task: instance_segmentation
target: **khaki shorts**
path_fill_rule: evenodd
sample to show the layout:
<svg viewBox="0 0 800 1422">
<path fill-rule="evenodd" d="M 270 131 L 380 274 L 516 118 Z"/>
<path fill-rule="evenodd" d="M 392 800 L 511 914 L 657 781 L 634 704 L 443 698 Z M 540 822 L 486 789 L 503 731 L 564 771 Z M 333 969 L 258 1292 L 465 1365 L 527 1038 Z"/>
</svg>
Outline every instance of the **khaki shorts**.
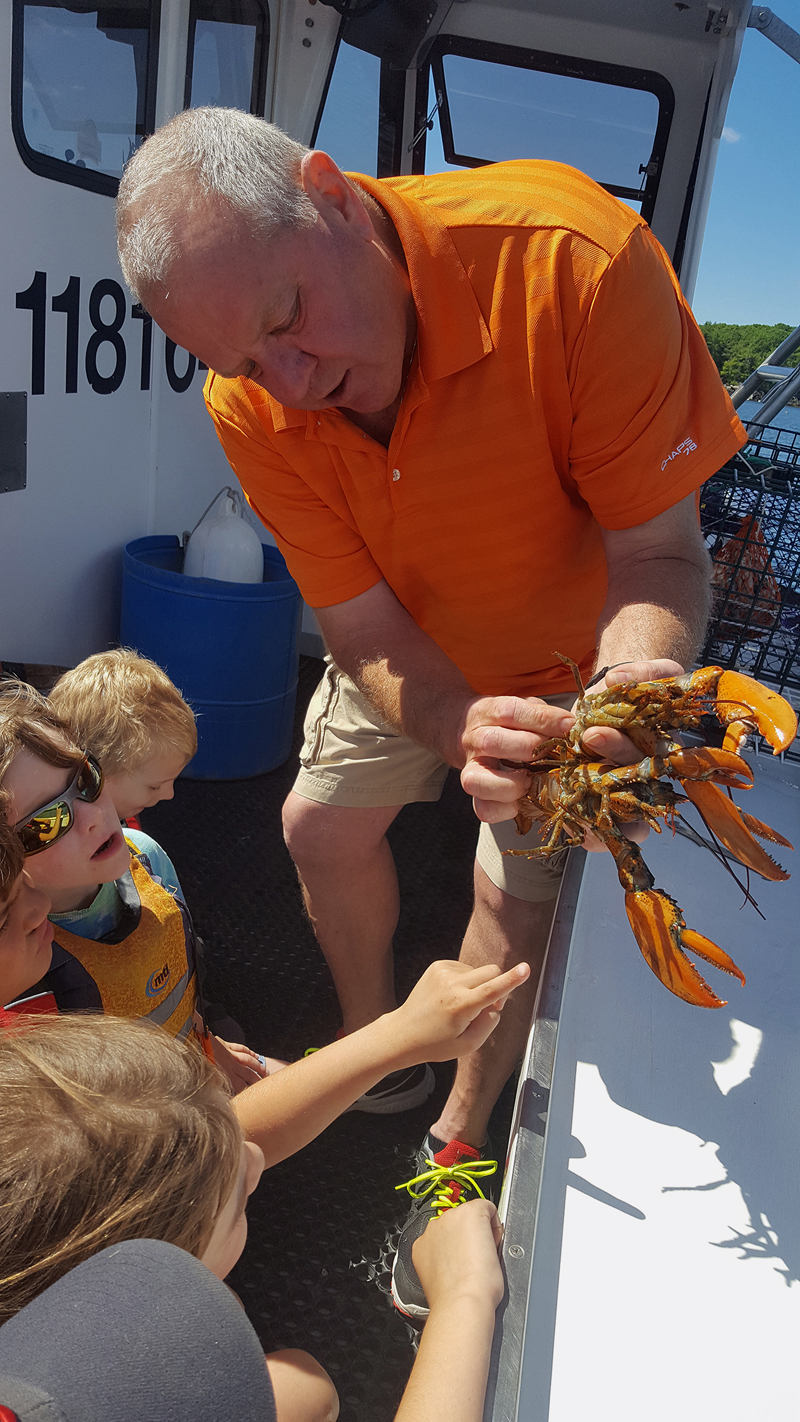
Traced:
<svg viewBox="0 0 800 1422">
<path fill-rule="evenodd" d="M 386 807 L 439 799 L 450 767 L 440 757 L 390 728 L 367 702 L 350 678 L 327 657 L 325 673 L 309 704 L 304 728 L 305 742 L 300 756 L 301 768 L 293 788 L 298 795 L 313 801 L 345 807 Z M 537 826 L 524 837 L 517 834 L 513 819 L 496 825 L 481 824 L 476 855 L 479 863 L 493 883 L 513 897 L 533 902 L 545 902 L 556 897 L 568 850 L 561 851 L 544 861 L 505 856 L 503 849 L 535 847 L 541 842 Z M 549 703 L 569 708 L 576 698 L 572 695 L 545 698 Z"/>
</svg>

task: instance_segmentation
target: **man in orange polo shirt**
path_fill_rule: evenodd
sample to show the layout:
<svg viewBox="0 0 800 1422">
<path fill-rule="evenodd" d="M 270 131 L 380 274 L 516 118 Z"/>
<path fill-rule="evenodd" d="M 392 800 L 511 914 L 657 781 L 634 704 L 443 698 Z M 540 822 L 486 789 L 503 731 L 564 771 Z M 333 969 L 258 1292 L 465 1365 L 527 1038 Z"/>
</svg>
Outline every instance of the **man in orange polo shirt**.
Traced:
<svg viewBox="0 0 800 1422">
<path fill-rule="evenodd" d="M 210 365 L 205 397 L 227 456 L 318 617 L 333 658 L 309 711 L 301 772 L 284 810 L 285 828 L 312 921 L 334 976 L 348 1032 L 393 1006 L 391 942 L 398 911 L 397 880 L 385 833 L 404 802 L 437 798 L 449 765 L 458 768 L 482 822 L 475 873 L 475 908 L 461 955 L 469 964 L 531 962 L 531 982 L 516 993 L 488 1046 L 460 1065 L 453 1091 L 422 1150 L 444 1169 L 479 1158 L 492 1105 L 522 1051 L 558 885 L 559 865 L 502 857 L 516 839 L 511 819 L 527 778 L 503 762 L 527 760 L 542 737 L 566 731 L 575 686 L 553 651 L 570 654 L 588 678 L 595 666 L 627 664 L 635 677 L 674 674 L 696 654 L 707 614 L 708 564 L 696 517 L 695 492 L 745 438 L 664 254 L 640 218 L 576 171 L 551 163 L 515 162 L 463 173 L 381 180 L 343 175 L 327 155 L 304 149 L 259 120 L 232 111 L 196 110 L 180 115 L 145 144 L 129 165 L 119 195 L 120 254 L 128 283 L 169 335 Z M 423 1101 L 433 1082 L 425 1073 L 383 1083 L 359 1103 L 362 1109 L 391 1112 Z M 612 731 L 590 733 L 599 754 L 632 760 L 630 744 Z M 409 1313 L 423 1308 L 406 1278 L 395 1298 Z"/>
</svg>

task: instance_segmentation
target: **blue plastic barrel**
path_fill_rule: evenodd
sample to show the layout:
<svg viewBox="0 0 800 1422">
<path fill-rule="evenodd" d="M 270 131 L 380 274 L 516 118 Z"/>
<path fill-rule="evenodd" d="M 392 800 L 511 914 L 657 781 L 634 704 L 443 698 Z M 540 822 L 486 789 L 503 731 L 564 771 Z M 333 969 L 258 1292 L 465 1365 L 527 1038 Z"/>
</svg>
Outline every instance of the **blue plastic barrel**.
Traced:
<svg viewBox="0 0 800 1422">
<path fill-rule="evenodd" d="M 167 672 L 197 715 L 198 752 L 183 774 L 200 779 L 241 779 L 270 771 L 284 762 L 290 753 L 298 672 L 298 636 L 301 608 L 300 593 L 278 549 L 264 545 L 264 583 L 256 584 L 233 583 L 182 575 L 183 552 L 176 536 L 155 536 L 133 540 L 124 549 L 120 642 L 152 659 Z"/>
</svg>

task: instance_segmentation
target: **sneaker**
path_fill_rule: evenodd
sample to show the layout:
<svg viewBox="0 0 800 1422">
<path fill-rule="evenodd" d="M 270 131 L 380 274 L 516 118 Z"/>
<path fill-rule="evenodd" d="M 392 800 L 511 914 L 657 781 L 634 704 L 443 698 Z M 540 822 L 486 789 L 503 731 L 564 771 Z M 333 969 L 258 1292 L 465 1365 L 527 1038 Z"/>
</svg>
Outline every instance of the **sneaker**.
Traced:
<svg viewBox="0 0 800 1422">
<path fill-rule="evenodd" d="M 349 1110 L 384 1115 L 399 1113 L 423 1104 L 435 1088 L 435 1076 L 429 1064 L 423 1064 L 388 1074 L 355 1101 Z"/>
<path fill-rule="evenodd" d="M 432 1219 L 472 1198 L 492 1198 L 489 1189 L 482 1188 L 479 1182 L 493 1176 L 498 1168 L 497 1161 L 484 1158 L 481 1151 L 456 1140 L 444 1144 L 428 1133 L 417 1159 L 418 1173 L 414 1178 L 397 1186 L 398 1190 L 406 1188 L 414 1202 L 400 1235 L 392 1272 L 392 1296 L 396 1309 L 412 1320 L 428 1318 L 429 1307 L 412 1261 L 412 1247 Z"/>
<path fill-rule="evenodd" d="M 400 1113 L 423 1104 L 435 1088 L 435 1075 L 427 1063 L 388 1074 L 355 1101 L 345 1112 L 359 1111 L 374 1114 L 388 1115 Z M 313 1047 L 306 1049 L 304 1056 L 308 1057 L 320 1049 Z M 341 1031 L 337 1035 L 337 1041 L 343 1035 Z"/>
</svg>

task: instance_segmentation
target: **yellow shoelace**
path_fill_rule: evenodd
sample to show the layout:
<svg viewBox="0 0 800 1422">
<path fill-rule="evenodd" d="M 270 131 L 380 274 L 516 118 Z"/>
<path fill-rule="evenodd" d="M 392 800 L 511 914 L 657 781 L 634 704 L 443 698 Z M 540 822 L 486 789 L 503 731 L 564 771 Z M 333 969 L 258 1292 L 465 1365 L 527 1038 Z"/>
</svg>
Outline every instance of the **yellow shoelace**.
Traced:
<svg viewBox="0 0 800 1422">
<path fill-rule="evenodd" d="M 449 1193 L 453 1185 L 459 1185 L 468 1190 L 474 1189 L 481 1198 L 487 1199 L 477 1180 L 492 1175 L 497 1171 L 497 1161 L 488 1160 L 466 1161 L 447 1166 L 437 1164 L 429 1157 L 430 1169 L 405 1182 L 395 1186 L 396 1190 L 407 1189 L 413 1199 L 420 1200 L 433 1193 L 432 1203 L 438 1215 L 448 1208 L 454 1208 L 464 1202 L 463 1198 L 453 1199 Z M 412 1188 L 427 1181 L 425 1188 L 418 1190 Z"/>
</svg>

